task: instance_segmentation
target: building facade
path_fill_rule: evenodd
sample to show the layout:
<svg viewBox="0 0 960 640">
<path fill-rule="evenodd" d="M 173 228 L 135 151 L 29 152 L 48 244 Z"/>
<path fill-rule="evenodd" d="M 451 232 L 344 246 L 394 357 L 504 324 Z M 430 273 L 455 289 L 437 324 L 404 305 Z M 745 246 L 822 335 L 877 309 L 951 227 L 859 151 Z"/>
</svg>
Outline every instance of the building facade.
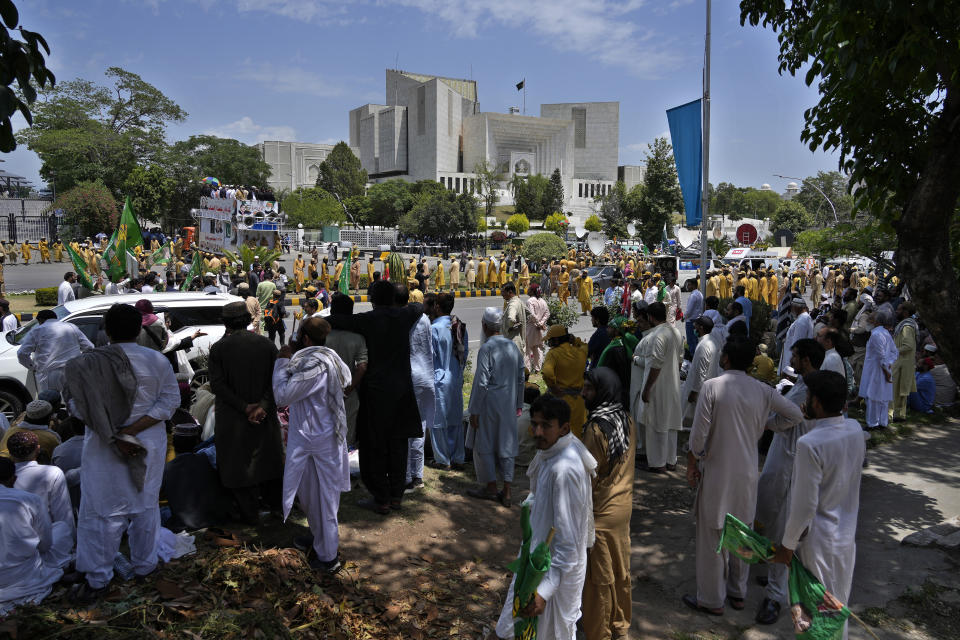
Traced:
<svg viewBox="0 0 960 640">
<path fill-rule="evenodd" d="M 315 186 L 320 164 L 331 152 L 333 145 L 278 141 L 266 141 L 256 145 L 265 161 L 270 165 L 271 173 L 268 183 L 275 193 L 283 189 L 294 190 L 298 188 Z"/>
</svg>

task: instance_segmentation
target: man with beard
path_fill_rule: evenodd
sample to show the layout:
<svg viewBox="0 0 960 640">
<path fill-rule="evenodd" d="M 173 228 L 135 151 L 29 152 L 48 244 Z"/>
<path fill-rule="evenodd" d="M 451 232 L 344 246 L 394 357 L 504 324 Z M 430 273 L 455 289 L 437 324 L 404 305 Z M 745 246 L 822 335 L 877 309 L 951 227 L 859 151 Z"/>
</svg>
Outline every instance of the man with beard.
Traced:
<svg viewBox="0 0 960 640">
<path fill-rule="evenodd" d="M 258 524 L 261 498 L 270 509 L 280 508 L 283 449 L 272 389 L 272 376 L 277 350 L 272 341 L 247 330 L 251 317 L 246 302 L 227 303 L 221 313 L 227 333 L 211 347 L 209 358 L 210 386 L 215 395 L 215 439 L 217 454 L 217 466 L 223 486 L 231 490 L 237 502 L 240 520 L 252 524 Z"/>
<path fill-rule="evenodd" d="M 596 476 L 592 480 L 592 503 L 596 538 L 587 555 L 588 562 L 583 592 L 583 612 L 582 625 L 588 640 L 603 640 L 626 637 L 631 623 L 630 524 L 633 503 L 634 464 L 632 453 L 636 445 L 636 433 L 632 419 L 621 403 L 620 381 L 614 372 L 605 367 L 597 367 L 586 374 L 582 394 L 589 412 L 583 435 L 584 445 L 597 462 Z"/>
<path fill-rule="evenodd" d="M 396 288 L 392 282 L 380 279 L 370 287 L 373 311 L 351 315 L 332 315 L 327 319 L 333 328 L 353 331 L 365 337 L 368 353 L 368 368 L 360 388 L 360 411 L 357 424 L 361 479 L 373 498 L 361 501 L 357 504 L 383 516 L 400 509 L 406 482 L 408 439 L 422 437 L 423 433 L 411 376 L 410 357 L 410 331 L 423 315 L 423 305 L 415 304 L 399 307 L 395 305 Z"/>
</svg>

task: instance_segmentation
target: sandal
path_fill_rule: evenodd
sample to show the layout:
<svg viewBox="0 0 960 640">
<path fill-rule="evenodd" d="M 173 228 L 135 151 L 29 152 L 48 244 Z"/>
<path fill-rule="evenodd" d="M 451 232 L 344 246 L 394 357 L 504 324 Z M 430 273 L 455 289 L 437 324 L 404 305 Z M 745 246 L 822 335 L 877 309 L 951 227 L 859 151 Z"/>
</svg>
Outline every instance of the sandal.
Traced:
<svg viewBox="0 0 960 640">
<path fill-rule="evenodd" d="M 682 596 L 682 602 L 687 606 L 695 611 L 713 616 L 723 616 L 723 608 L 713 609 L 700 605 L 695 596 L 686 594 Z"/>
<path fill-rule="evenodd" d="M 241 541 L 237 535 L 231 532 L 226 531 L 222 529 L 210 527 L 204 534 L 204 537 L 215 545 L 222 547 L 237 547 L 241 546 Z"/>
<path fill-rule="evenodd" d="M 741 598 L 737 598 L 732 596 L 728 596 L 727 598 L 732 608 L 739 611 L 745 609 L 745 599 Z"/>
<path fill-rule="evenodd" d="M 512 501 L 510 497 L 507 497 L 503 491 L 497 492 L 497 498 L 503 507 L 510 508 L 512 505 Z"/>
<path fill-rule="evenodd" d="M 466 494 L 471 497 L 481 499 L 498 502 L 502 500 L 499 493 L 490 493 L 483 489 L 471 488 L 466 491 Z"/>
</svg>

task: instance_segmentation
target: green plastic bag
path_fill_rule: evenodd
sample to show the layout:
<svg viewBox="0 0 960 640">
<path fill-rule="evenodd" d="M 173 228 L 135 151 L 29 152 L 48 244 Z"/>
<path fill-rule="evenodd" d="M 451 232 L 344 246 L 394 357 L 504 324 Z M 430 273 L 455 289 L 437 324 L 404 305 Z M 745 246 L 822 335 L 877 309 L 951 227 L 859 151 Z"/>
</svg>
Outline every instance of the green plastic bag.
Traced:
<svg viewBox="0 0 960 640">
<path fill-rule="evenodd" d="M 788 581 L 792 616 L 796 638 L 800 640 L 836 640 L 842 637 L 845 623 L 852 613 L 836 598 L 806 569 L 795 554 L 791 562 Z M 749 564 L 771 562 L 776 548 L 770 541 L 733 516 L 727 513 L 717 552 L 726 550 Z"/>
<path fill-rule="evenodd" d="M 514 628 L 515 638 L 521 640 L 536 640 L 538 617 L 528 618 L 518 618 L 518 613 L 530 603 L 543 577 L 551 565 L 551 556 L 549 548 L 553 535 L 552 529 L 546 541 L 541 541 L 533 551 L 529 549 L 532 536 L 532 529 L 530 525 L 530 508 L 528 504 L 523 504 L 521 510 L 522 542 L 520 556 L 506 567 L 515 573 L 513 609 L 512 614 L 515 619 Z"/>
</svg>

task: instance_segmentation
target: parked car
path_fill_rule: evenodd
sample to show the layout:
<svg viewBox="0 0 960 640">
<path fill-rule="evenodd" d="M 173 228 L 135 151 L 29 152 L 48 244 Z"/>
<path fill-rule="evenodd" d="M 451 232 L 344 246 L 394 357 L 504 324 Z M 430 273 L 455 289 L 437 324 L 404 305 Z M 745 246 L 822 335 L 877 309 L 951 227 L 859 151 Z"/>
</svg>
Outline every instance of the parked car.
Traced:
<svg viewBox="0 0 960 640">
<path fill-rule="evenodd" d="M 593 280 L 594 291 L 604 292 L 610 286 L 614 273 L 617 268 L 614 264 L 606 264 L 604 265 L 598 265 L 587 267 L 585 270 L 586 274 Z"/>
<path fill-rule="evenodd" d="M 204 359 L 212 344 L 223 336 L 224 328 L 221 319 L 222 306 L 241 299 L 227 294 L 172 293 L 135 294 L 114 296 L 98 295 L 68 302 L 53 309 L 59 320 L 74 323 L 92 342 L 96 342 L 102 317 L 113 304 L 124 303 L 132 305 L 142 299 L 148 299 L 153 305 L 156 313 L 170 315 L 170 330 L 176 337 L 186 337 L 199 330 L 208 335 L 198 337 L 186 355 L 196 369 L 205 369 Z M 19 415 L 36 394 L 33 378 L 17 359 L 17 351 L 24 338 L 38 323 L 34 319 L 15 331 L 8 332 L 0 343 L 0 410 L 10 419 Z"/>
</svg>

